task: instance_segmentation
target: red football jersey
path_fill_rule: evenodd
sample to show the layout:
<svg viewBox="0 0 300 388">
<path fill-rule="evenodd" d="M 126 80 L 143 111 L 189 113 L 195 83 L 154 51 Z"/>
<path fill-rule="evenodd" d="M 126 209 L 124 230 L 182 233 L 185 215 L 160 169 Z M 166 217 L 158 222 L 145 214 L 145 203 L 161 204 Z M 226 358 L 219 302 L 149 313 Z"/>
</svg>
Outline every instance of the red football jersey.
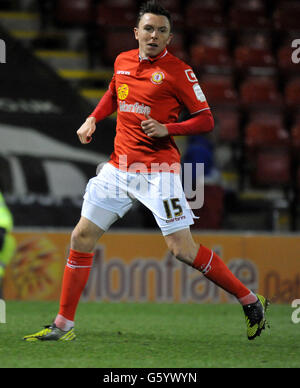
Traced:
<svg viewBox="0 0 300 388">
<path fill-rule="evenodd" d="M 193 114 L 209 108 L 208 104 L 195 75 L 190 66 L 171 54 L 166 49 L 155 58 L 140 59 L 139 50 L 135 49 L 120 54 L 116 59 L 114 66 L 114 75 L 110 84 L 109 89 L 118 101 L 117 126 L 114 147 L 110 162 L 117 168 L 126 169 L 133 164 L 142 163 L 147 167 L 147 171 L 155 171 L 154 165 L 180 163 L 180 154 L 172 136 L 160 138 L 150 138 L 143 131 L 141 127 L 141 121 L 146 120 L 146 114 L 163 124 L 178 122 L 178 117 L 184 106 Z"/>
</svg>

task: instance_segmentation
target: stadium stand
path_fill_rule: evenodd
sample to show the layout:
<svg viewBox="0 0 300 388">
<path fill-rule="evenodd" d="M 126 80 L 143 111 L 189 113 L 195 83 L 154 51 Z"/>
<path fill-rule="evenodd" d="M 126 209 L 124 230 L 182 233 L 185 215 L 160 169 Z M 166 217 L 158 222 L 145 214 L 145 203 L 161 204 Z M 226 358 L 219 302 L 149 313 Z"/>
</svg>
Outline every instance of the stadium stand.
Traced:
<svg viewBox="0 0 300 388">
<path fill-rule="evenodd" d="M 300 11 L 300 6 L 299 2 L 295 1 L 291 1 L 287 0 L 288 1 L 279 1 L 274 11 L 273 18 L 273 24 L 276 29 L 282 31 L 291 30 L 295 30 L 299 31 L 300 27 L 299 25 Z"/>
<path fill-rule="evenodd" d="M 295 109 L 299 109 L 300 103 L 300 77 L 291 78 L 286 84 L 284 90 L 284 95 L 285 103 L 288 108 Z"/>
<path fill-rule="evenodd" d="M 299 122 L 295 122 L 295 123 L 291 130 L 292 145 L 294 154 L 297 159 L 300 160 L 300 120 Z"/>
<path fill-rule="evenodd" d="M 254 48 L 246 46 L 238 46 L 235 50 L 235 62 L 238 69 L 243 69 L 251 67 L 274 67 L 275 63 L 275 59 L 272 54 L 271 50 L 266 49 L 262 48 Z"/>
<path fill-rule="evenodd" d="M 276 149 L 269 148 L 261 150 L 256 154 L 254 170 L 252 174 L 253 183 L 258 186 L 263 187 L 272 187 L 289 188 L 291 183 L 291 158 L 288 149 L 284 149 L 280 148 Z"/>
<path fill-rule="evenodd" d="M 240 30 L 241 26 L 248 29 L 266 28 L 270 28 L 270 22 L 267 16 L 265 5 L 262 1 L 234 1 L 230 9 L 229 14 L 229 27 L 235 30 Z"/>
<path fill-rule="evenodd" d="M 248 109 L 276 108 L 281 109 L 283 101 L 283 98 L 278 88 L 276 80 L 272 77 L 266 77 L 250 76 L 240 83 L 240 93 L 241 103 L 246 111 Z"/>
<path fill-rule="evenodd" d="M 273 123 L 252 120 L 246 127 L 245 132 L 245 140 L 247 148 L 251 150 L 264 147 L 284 147 L 289 146 L 290 140 L 288 131 L 277 122 L 274 121 Z"/>
<path fill-rule="evenodd" d="M 232 61 L 230 55 L 225 47 L 212 47 L 205 45 L 193 45 L 191 48 L 191 63 L 194 68 L 196 68 L 200 74 L 202 69 L 205 70 L 205 68 L 213 66 L 219 68 L 217 69 L 224 68 L 228 68 L 232 66 Z"/>
<path fill-rule="evenodd" d="M 238 102 L 238 95 L 234 87 L 232 77 L 224 75 L 209 75 L 207 74 L 200 79 L 201 86 L 211 107 L 221 107 L 228 106 L 232 107 L 237 106 Z"/>
<path fill-rule="evenodd" d="M 198 219 L 195 219 L 195 223 L 192 227 L 191 230 L 207 229 L 218 230 L 222 229 L 224 217 L 224 194 L 225 196 L 224 190 L 221 186 L 217 185 L 205 185 L 204 190 L 204 197 L 205 199 L 203 207 L 199 209 L 195 209 L 194 213 Z"/>
<path fill-rule="evenodd" d="M 126 29 L 119 28 L 118 29 L 107 27 L 98 32 L 98 37 L 102 39 L 104 43 L 103 44 L 102 52 L 104 64 L 109 66 L 113 62 L 117 55 L 124 51 L 137 48 L 137 43 L 134 37 L 133 31 Z"/>
<path fill-rule="evenodd" d="M 105 27 L 109 26 L 113 28 L 123 27 L 127 27 L 131 29 L 135 23 L 136 19 L 136 14 L 135 9 L 129 8 L 130 9 L 117 6 L 114 6 L 110 4 L 108 5 L 100 3 L 96 8 L 96 18 L 95 22 L 100 26 Z"/>
<path fill-rule="evenodd" d="M 218 137 L 220 142 L 226 142 L 232 145 L 238 144 L 240 140 L 240 129 L 239 131 L 240 125 L 241 115 L 238 109 L 234 107 L 230 106 L 229 108 L 220 108 L 216 107 L 214 110 L 214 116 L 217 121 L 218 131 Z"/>
<path fill-rule="evenodd" d="M 187 51 L 185 47 L 185 37 L 181 30 L 175 30 L 174 32 L 174 36 L 169 46 L 168 45 L 168 50 L 174 55 L 185 61 L 189 61 L 189 57 Z"/>
<path fill-rule="evenodd" d="M 291 43 L 300 37 L 300 3 L 296 0 L 204 0 L 200 1 L 162 0 L 161 3 L 171 10 L 174 16 L 175 37 L 169 48 L 171 52 L 192 65 L 212 108 L 216 123 L 214 145 L 223 180 L 223 203 L 223 219 L 213 224 L 231 228 L 237 227 L 228 214 L 242 215 L 239 219 L 241 229 L 249 227 L 245 215 L 249 210 L 266 207 L 271 214 L 277 200 L 288 201 L 291 211 L 286 229 L 294 230 L 300 227 L 298 219 L 299 190 L 293 182 L 299 181 L 299 140 L 300 64 L 291 60 L 295 49 Z M 69 83 L 73 91 L 91 106 L 95 105 L 106 89 L 111 78 L 114 59 L 118 52 L 136 47 L 136 43 L 130 30 L 135 23 L 135 14 L 142 1 L 124 0 L 10 0 L 2 0 L 0 6 L 0 26 L 15 39 L 19 40 L 39 61 L 45 62 L 52 71 Z M 256 150 L 255 157 L 249 165 L 249 151 L 253 146 L 253 135 L 256 141 L 279 141 L 281 149 L 268 148 L 260 153 Z M 266 221 L 262 221 L 261 229 L 277 227 Z M 289 187 L 289 195 L 283 190 L 275 191 L 279 187 Z M 0 154 L 0 164 L 4 166 L 8 163 Z M 180 139 L 183 155 L 185 150 L 184 139 Z M 2 177 L 2 184 L 9 186 L 7 179 Z M 113 116 L 108 125 L 114 126 Z M 254 196 L 260 187 L 259 198 Z M 248 201 L 248 197 L 255 197 L 254 201 Z M 207 223 L 202 229 L 212 227 Z M 3 114 L 0 109 L 0 123 Z"/>
<path fill-rule="evenodd" d="M 59 0 L 56 2 L 55 13 L 55 20 L 63 25 L 76 26 L 84 26 L 92 22 L 94 8 L 93 7 L 93 0 L 75 0 L 73 1 Z"/>
</svg>

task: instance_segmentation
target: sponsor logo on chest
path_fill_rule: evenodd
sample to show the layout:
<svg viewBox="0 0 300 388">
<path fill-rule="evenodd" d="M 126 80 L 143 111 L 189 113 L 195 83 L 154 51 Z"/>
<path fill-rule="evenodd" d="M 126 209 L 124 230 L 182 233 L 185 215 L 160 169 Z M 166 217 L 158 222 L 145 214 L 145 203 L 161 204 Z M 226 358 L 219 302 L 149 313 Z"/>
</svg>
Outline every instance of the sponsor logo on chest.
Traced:
<svg viewBox="0 0 300 388">
<path fill-rule="evenodd" d="M 150 115 L 151 111 L 151 107 L 148 106 L 140 103 L 136 102 L 133 104 L 129 104 L 124 101 L 120 101 L 119 104 L 119 108 L 120 112 L 135 113 L 137 114 Z"/>
<path fill-rule="evenodd" d="M 119 100 L 119 110 L 120 112 L 133 113 L 146 115 L 150 115 L 151 111 L 151 107 L 148 106 L 142 103 L 136 102 L 132 104 L 130 104 L 125 101 L 129 94 L 130 89 L 128 85 L 126 84 L 122 84 L 118 87 L 117 92 Z"/>
</svg>

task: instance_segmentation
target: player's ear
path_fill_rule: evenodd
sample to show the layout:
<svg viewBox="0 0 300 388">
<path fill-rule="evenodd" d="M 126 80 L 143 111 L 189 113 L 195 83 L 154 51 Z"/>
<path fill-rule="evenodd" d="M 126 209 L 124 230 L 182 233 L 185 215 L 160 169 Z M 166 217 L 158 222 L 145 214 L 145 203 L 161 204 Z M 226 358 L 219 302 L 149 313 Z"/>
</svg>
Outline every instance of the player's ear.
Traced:
<svg viewBox="0 0 300 388">
<path fill-rule="evenodd" d="M 167 41 L 167 45 L 169 45 L 173 37 L 173 35 L 171 32 Z"/>
<path fill-rule="evenodd" d="M 136 27 L 134 27 L 134 31 L 135 39 L 138 40 L 138 28 Z"/>
</svg>

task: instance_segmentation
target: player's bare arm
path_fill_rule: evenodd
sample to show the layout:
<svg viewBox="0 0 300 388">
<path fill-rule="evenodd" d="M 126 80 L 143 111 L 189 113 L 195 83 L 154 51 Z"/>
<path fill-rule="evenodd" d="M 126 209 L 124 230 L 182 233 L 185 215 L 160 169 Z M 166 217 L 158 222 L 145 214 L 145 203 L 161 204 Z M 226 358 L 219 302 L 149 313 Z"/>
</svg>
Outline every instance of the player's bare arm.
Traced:
<svg viewBox="0 0 300 388">
<path fill-rule="evenodd" d="M 156 120 L 150 117 L 151 116 L 146 116 L 146 120 L 142 121 L 141 124 L 142 129 L 146 135 L 147 134 L 150 137 L 164 137 L 168 135 L 169 135 L 168 131 L 165 125 L 160 123 Z"/>
<path fill-rule="evenodd" d="M 77 131 L 77 134 L 81 143 L 83 144 L 87 144 L 91 142 L 93 133 L 95 132 L 96 128 L 96 118 L 94 117 L 88 117 L 84 123 L 82 125 Z"/>
</svg>

